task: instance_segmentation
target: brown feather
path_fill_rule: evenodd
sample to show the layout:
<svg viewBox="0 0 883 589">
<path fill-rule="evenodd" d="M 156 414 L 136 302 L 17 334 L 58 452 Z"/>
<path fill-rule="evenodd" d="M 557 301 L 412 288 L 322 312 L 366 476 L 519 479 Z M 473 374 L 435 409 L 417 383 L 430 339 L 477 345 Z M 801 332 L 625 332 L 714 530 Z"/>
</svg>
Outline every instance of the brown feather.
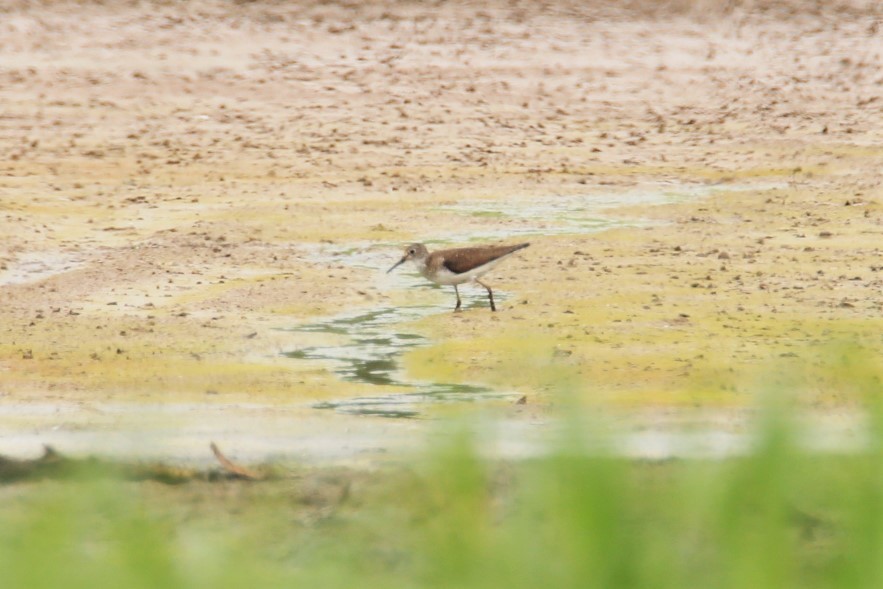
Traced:
<svg viewBox="0 0 883 589">
<path fill-rule="evenodd" d="M 464 273 L 475 268 L 529 246 L 528 242 L 516 245 L 476 247 L 443 250 L 432 253 L 443 260 L 442 264 L 450 271 L 456 274 Z"/>
</svg>

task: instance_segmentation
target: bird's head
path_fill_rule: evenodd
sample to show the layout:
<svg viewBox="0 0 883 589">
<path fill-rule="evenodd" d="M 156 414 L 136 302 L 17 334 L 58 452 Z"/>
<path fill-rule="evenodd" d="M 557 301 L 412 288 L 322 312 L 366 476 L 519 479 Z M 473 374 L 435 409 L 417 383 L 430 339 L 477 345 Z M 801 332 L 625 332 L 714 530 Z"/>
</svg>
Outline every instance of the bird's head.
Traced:
<svg viewBox="0 0 883 589">
<path fill-rule="evenodd" d="M 388 273 L 402 264 L 408 261 L 414 261 L 418 263 L 425 261 L 429 254 L 427 249 L 423 244 L 415 243 L 406 247 L 403 257 L 392 267 L 386 272 Z"/>
</svg>

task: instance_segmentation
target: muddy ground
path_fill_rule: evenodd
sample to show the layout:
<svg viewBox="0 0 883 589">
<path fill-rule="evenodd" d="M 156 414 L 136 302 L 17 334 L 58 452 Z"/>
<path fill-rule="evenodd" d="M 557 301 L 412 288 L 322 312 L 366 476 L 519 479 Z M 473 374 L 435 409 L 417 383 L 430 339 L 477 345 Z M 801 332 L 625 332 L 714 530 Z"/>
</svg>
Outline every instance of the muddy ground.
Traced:
<svg viewBox="0 0 883 589">
<path fill-rule="evenodd" d="M 0 392 L 7 429 L 30 427 L 27 407 L 79 407 L 78 429 L 106 418 L 108 403 L 187 403 L 204 407 L 250 403 L 279 408 L 287 418 L 317 420 L 310 402 L 364 395 L 368 385 L 340 380 L 327 362 L 287 358 L 306 342 L 293 326 L 348 312 L 417 304 L 437 305 L 439 310 L 406 326 L 434 342 L 406 353 L 402 364 L 412 378 L 479 384 L 528 396 L 523 412 L 544 412 L 568 389 L 583 399 L 628 407 L 744 407 L 771 384 L 793 391 L 806 406 L 849 407 L 860 390 L 849 378 L 871 371 L 883 348 L 883 208 L 880 172 L 883 161 L 883 11 L 876 2 L 650 2 L 296 3 L 199 1 L 187 2 L 5 2 L 0 10 Z M 487 277 L 503 299 L 495 315 L 485 308 L 481 289 L 462 288 L 470 308 L 452 315 L 453 292 L 406 286 L 402 276 L 382 274 L 411 240 L 456 245 L 485 237 L 502 241 L 529 239 L 533 245 Z M 658 204 L 627 205 L 605 213 L 624 222 L 608 231 L 562 231 L 550 220 L 502 214 L 508 206 L 530 211 L 530 203 L 668 191 L 677 197 Z M 350 264 L 350 256 L 367 252 L 372 264 Z M 399 390 L 380 384 L 370 394 Z"/>
</svg>

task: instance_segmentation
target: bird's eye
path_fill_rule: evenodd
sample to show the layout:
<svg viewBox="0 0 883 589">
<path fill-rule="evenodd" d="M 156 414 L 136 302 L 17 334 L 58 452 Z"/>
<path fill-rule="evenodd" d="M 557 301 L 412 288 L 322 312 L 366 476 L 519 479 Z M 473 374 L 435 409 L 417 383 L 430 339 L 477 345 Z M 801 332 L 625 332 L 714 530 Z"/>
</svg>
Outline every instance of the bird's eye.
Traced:
<svg viewBox="0 0 883 589">
<path fill-rule="evenodd" d="M 414 255 L 416 252 L 416 250 L 412 248 L 408 251 L 409 254 Z"/>
</svg>

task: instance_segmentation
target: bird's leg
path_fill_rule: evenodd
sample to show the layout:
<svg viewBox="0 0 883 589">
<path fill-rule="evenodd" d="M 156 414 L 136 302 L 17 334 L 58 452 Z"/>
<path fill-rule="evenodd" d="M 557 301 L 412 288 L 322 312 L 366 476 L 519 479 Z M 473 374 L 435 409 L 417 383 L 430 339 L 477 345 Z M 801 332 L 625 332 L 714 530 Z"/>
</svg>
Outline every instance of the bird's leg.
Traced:
<svg viewBox="0 0 883 589">
<path fill-rule="evenodd" d="M 494 303 L 493 294 L 491 288 L 487 285 L 483 283 L 478 280 L 475 281 L 482 286 L 487 289 L 489 297 L 490 305 L 492 311 L 496 311 L 495 305 Z"/>
<path fill-rule="evenodd" d="M 456 283 L 454 286 L 456 295 L 457 297 L 457 302 L 456 306 L 454 310 L 456 312 L 460 310 L 461 306 L 461 300 L 460 298 L 458 289 Z"/>
</svg>

